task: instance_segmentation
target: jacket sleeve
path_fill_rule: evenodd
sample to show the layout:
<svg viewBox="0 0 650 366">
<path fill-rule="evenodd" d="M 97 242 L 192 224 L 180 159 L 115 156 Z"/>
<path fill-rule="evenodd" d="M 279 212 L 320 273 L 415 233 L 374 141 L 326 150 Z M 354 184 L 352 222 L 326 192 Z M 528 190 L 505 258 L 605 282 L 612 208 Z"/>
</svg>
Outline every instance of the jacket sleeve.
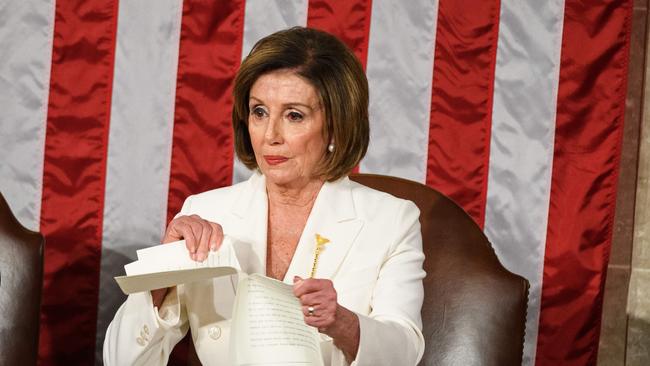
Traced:
<svg viewBox="0 0 650 366">
<path fill-rule="evenodd" d="M 144 292 L 131 294 L 118 310 L 113 320 L 108 328 L 104 343 L 103 358 L 105 366 L 122 365 L 166 365 L 170 354 L 173 348 L 184 336 L 188 329 L 188 324 L 185 310 L 181 303 L 181 295 L 178 293 L 182 286 L 172 288 L 159 309 L 154 307 L 150 292 Z"/>
<path fill-rule="evenodd" d="M 360 342 L 356 358 L 351 366 L 416 365 L 420 360 L 424 351 L 424 339 L 422 333 L 421 309 L 424 296 L 422 280 L 426 276 L 422 267 L 424 259 L 418 209 L 411 201 L 405 201 L 396 216 L 398 228 L 393 243 L 385 260 L 381 267 L 371 301 L 371 311 L 367 316 L 358 314 L 360 326 Z"/>
<path fill-rule="evenodd" d="M 103 361 L 105 366 L 140 365 L 166 365 L 170 354 L 174 347 L 185 335 L 189 327 L 183 299 L 183 285 L 171 288 L 160 307 L 154 307 L 150 291 L 131 294 L 118 310 L 114 318 L 108 327 L 103 347 Z M 179 215 L 189 212 L 191 204 L 191 196 L 185 202 Z"/>
</svg>

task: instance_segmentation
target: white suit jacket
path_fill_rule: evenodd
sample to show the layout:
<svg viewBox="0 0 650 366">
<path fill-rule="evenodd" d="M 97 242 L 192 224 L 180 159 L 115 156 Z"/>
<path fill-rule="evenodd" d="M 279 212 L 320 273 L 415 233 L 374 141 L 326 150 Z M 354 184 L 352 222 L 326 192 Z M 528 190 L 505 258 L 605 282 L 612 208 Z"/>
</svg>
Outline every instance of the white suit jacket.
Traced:
<svg viewBox="0 0 650 366">
<path fill-rule="evenodd" d="M 416 365 L 424 350 L 420 312 L 423 300 L 423 254 L 418 209 L 413 203 L 358 184 L 346 178 L 324 184 L 315 202 L 284 280 L 290 284 L 294 275 L 308 277 L 313 261 L 316 232 L 331 240 L 321 252 L 315 277 L 332 279 L 340 304 L 358 314 L 360 322 L 360 344 L 354 365 L 391 366 Z M 221 278 L 178 286 L 168 294 L 160 309 L 153 308 L 150 292 L 131 294 L 117 312 L 107 331 L 103 351 L 105 365 L 165 365 L 173 346 L 184 336 L 189 326 L 198 356 L 204 365 L 228 365 L 230 320 L 236 279 Z M 187 198 L 180 215 L 196 214 L 205 219 L 221 224 L 225 234 L 238 240 L 235 249 L 243 271 L 250 273 L 265 273 L 267 238 L 267 196 L 264 176 L 255 173 L 248 181 L 228 187 L 206 192 Z M 325 365 L 347 366 L 343 353 L 332 345 L 331 339 L 323 336 L 322 348 Z"/>
</svg>

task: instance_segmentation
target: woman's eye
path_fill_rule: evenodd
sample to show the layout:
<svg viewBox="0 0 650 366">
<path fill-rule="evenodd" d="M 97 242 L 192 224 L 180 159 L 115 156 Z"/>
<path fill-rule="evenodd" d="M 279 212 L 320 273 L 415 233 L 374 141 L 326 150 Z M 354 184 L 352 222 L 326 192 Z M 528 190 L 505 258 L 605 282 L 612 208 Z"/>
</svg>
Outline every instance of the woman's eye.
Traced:
<svg viewBox="0 0 650 366">
<path fill-rule="evenodd" d="M 260 118 L 264 117 L 265 113 L 264 109 L 260 108 L 261 107 L 256 107 L 251 110 L 251 114 L 255 116 L 256 117 Z"/>
<path fill-rule="evenodd" d="M 295 122 L 302 121 L 303 117 L 303 115 L 297 112 L 293 111 L 287 114 L 288 119 L 293 122 Z"/>
</svg>

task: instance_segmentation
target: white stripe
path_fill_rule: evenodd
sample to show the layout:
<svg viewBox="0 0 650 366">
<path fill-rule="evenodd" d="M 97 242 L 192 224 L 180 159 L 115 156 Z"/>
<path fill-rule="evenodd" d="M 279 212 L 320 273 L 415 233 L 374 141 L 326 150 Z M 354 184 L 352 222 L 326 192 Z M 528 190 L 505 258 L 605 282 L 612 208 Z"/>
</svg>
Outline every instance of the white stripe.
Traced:
<svg viewBox="0 0 650 366">
<path fill-rule="evenodd" d="M 125 299 L 114 281 L 114 276 L 123 274 L 123 265 L 134 259 L 136 249 L 159 242 L 165 227 L 173 129 L 174 104 L 183 0 L 140 0 L 120 2 L 119 10 L 115 66 L 107 163 L 105 200 L 96 345 L 96 364 L 101 365 L 101 353 L 105 331 L 117 308 Z"/>
<path fill-rule="evenodd" d="M 276 1 L 260 0 L 246 0 L 242 54 L 242 59 L 246 57 L 256 42 L 260 39 L 274 32 L 294 26 L 305 26 L 307 22 L 307 18 L 308 0 L 280 0 Z M 243 165 L 235 156 L 233 170 L 233 183 L 241 182 L 249 178 L 252 172 Z"/>
<path fill-rule="evenodd" d="M 49 89 L 55 9 L 54 0 L 10 0 L 0 6 L 0 71 L 0 162 L 0 190 L 21 223 L 31 230 L 38 231 L 41 206 L 44 147 Z"/>
<path fill-rule="evenodd" d="M 555 127 L 555 120 L 564 6 L 563 0 L 540 1 L 534 0 L 502 0 L 497 54 L 486 213 L 485 230 L 503 264 L 511 271 L 524 276 L 530 281 L 531 285 L 524 351 L 524 365 L 533 365 L 535 358 L 546 235 L 550 193 Z"/>
<path fill-rule="evenodd" d="M 371 137 L 368 153 L 360 165 L 360 171 L 398 176 L 420 182 L 425 182 L 428 150 L 428 139 L 436 24 L 437 26 L 438 1 L 422 0 L 413 1 L 387 0 L 373 0 L 372 5 L 372 13 L 367 64 L 367 73 L 370 89 L 370 111 Z"/>
</svg>

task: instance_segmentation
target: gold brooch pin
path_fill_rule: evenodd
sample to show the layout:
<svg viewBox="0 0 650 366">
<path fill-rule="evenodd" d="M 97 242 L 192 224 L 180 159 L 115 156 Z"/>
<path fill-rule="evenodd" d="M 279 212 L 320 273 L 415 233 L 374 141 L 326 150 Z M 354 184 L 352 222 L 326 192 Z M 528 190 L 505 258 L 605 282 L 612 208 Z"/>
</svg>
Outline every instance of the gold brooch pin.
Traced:
<svg viewBox="0 0 650 366">
<path fill-rule="evenodd" d="M 330 240 L 318 234 L 315 235 L 316 239 L 316 245 L 315 250 L 314 259 L 310 275 L 310 278 L 314 278 L 320 253 L 322 248 L 323 248 L 326 243 L 330 242 Z"/>
</svg>

